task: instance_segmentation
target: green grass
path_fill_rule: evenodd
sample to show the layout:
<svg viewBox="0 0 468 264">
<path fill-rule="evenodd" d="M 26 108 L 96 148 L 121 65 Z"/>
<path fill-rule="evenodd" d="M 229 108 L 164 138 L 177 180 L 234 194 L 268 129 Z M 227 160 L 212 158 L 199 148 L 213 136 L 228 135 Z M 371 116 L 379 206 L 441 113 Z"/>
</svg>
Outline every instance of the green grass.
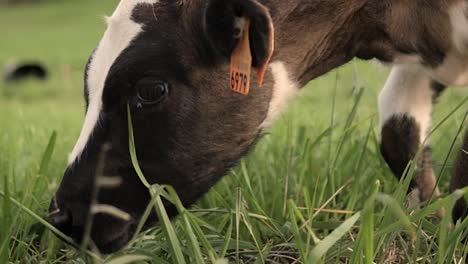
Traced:
<svg viewBox="0 0 468 264">
<path fill-rule="evenodd" d="M 376 98 L 389 70 L 372 63 L 355 61 L 310 83 L 293 102 L 249 155 L 202 199 L 192 209 L 183 209 L 171 189 L 153 185 L 154 204 L 163 220 L 165 215 L 156 198 L 164 197 L 177 204 L 182 215 L 173 221 L 145 232 L 134 239 L 128 248 L 112 256 L 81 253 L 63 244 L 52 234 L 51 228 L 39 218 L 45 216 L 50 198 L 58 186 L 66 164 L 67 154 L 72 148 L 81 128 L 83 117 L 82 81 L 85 62 L 104 30 L 103 15 L 111 12 L 117 1 L 103 0 L 83 0 L 79 1 L 46 1 L 39 5 L 21 5 L 10 8 L 0 7 L 0 65 L 12 60 L 30 59 L 44 61 L 51 71 L 51 79 L 44 82 L 28 81 L 12 85 L 0 84 L 0 263 L 82 263 L 111 261 L 115 263 L 173 263 L 182 259 L 187 263 L 217 262 L 248 263 L 276 262 L 281 263 L 437 263 L 464 262 L 468 249 L 459 239 L 465 232 L 466 221 L 452 229 L 447 228 L 449 215 L 442 219 L 431 218 L 431 211 L 442 206 L 449 208 L 462 193 L 448 194 L 448 184 L 456 150 L 460 143 L 459 129 L 465 127 L 467 89 L 449 89 L 440 100 L 434 111 L 434 132 L 431 138 L 434 149 L 434 160 L 444 198 L 419 210 L 407 212 L 404 208 L 407 179 L 400 184 L 395 180 L 378 151 L 378 118 Z M 409 167 L 410 175 L 415 168 Z"/>
</svg>

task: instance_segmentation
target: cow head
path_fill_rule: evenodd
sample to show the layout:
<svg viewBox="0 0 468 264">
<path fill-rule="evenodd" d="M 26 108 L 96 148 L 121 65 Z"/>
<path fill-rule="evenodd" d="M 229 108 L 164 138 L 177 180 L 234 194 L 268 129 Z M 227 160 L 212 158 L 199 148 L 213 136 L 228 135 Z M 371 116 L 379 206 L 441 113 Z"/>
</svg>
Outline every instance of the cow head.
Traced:
<svg viewBox="0 0 468 264">
<path fill-rule="evenodd" d="M 244 22 L 249 20 L 250 52 L 252 56 L 252 67 L 261 69 L 267 63 L 273 38 L 272 21 L 268 10 L 256 0 L 211 0 L 207 1 L 159 0 L 122 0 L 113 15 L 107 19 L 108 29 L 87 63 L 85 78 L 86 116 L 80 136 L 71 154 L 62 182 L 50 205 L 50 222 L 80 244 L 87 223 L 91 223 L 90 238 L 101 252 L 113 252 L 124 246 L 135 232 L 135 228 L 148 204 L 150 196 L 136 174 L 131 162 L 128 142 L 127 105 L 131 113 L 139 162 L 144 174 L 151 183 L 173 185 L 186 207 L 194 202 L 203 194 L 247 152 L 260 134 L 268 114 L 272 93 L 272 75 L 267 73 L 264 88 L 257 87 L 256 77 L 252 74 L 251 91 L 247 96 L 234 92 L 230 89 L 230 57 L 240 38 Z M 125 212 L 130 218 L 120 218 L 103 210 L 90 210 L 92 201 L 104 208 L 112 208 Z M 148 227 L 158 221 L 152 214 L 146 223 Z M 99 179 L 106 179 L 108 184 L 97 186 Z M 176 215 L 175 209 L 169 206 L 169 214 Z"/>
</svg>

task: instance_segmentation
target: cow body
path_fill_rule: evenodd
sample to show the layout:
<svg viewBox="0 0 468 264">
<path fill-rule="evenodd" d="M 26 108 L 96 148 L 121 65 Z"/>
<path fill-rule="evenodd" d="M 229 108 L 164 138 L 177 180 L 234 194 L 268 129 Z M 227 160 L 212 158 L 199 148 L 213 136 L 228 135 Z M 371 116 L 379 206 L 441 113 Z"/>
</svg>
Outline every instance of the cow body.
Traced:
<svg viewBox="0 0 468 264">
<path fill-rule="evenodd" d="M 312 0 L 308 1 L 250 0 L 170 0 L 122 0 L 115 12 L 108 20 L 108 29 L 89 61 L 86 72 L 85 89 L 87 111 L 81 135 L 70 156 L 68 167 L 61 185 L 51 205 L 51 222 L 80 243 L 86 219 L 92 219 L 91 239 L 103 253 L 115 251 L 124 245 L 132 235 L 150 198 L 134 171 L 128 151 L 127 104 L 131 110 L 137 151 L 143 171 L 151 183 L 168 184 L 175 187 L 186 207 L 194 202 L 225 174 L 249 149 L 295 93 L 309 81 L 355 58 L 379 60 L 396 64 L 379 98 L 382 132 L 381 147 L 383 155 L 397 177 L 401 177 L 409 161 L 415 157 L 419 149 L 424 149 L 419 162 L 420 167 L 411 187 L 419 200 L 427 200 L 434 190 L 438 194 L 430 159 L 430 148 L 426 139 L 429 132 L 433 98 L 447 85 L 468 85 L 468 38 L 467 1 L 417 0 Z M 239 40 L 239 22 L 246 18 L 252 22 L 249 31 L 253 67 L 261 68 L 268 63 L 269 42 L 274 42 L 275 48 L 264 82 L 265 88 L 259 89 L 256 84 L 257 77 L 252 75 L 252 88 L 248 97 L 229 90 L 229 57 Z M 468 182 L 466 170 L 466 153 L 460 152 L 459 164 L 451 189 L 464 187 Z M 89 209 L 93 201 L 113 207 L 130 215 L 131 220 L 123 220 L 99 211 Z M 118 179 L 120 186 L 112 188 L 102 188 L 97 194 L 93 191 L 102 177 Z M 465 216 L 463 200 L 455 213 L 457 218 Z M 152 214 L 146 225 L 151 226 L 158 220 Z M 175 209 L 169 205 L 169 214 L 176 214 Z"/>
</svg>

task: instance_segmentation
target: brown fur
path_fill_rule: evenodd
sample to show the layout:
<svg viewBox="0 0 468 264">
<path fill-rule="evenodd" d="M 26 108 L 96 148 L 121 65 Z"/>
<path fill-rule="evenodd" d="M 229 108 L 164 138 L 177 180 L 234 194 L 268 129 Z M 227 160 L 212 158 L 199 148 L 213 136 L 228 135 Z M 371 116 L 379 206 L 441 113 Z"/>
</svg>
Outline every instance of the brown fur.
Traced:
<svg viewBox="0 0 468 264">
<path fill-rule="evenodd" d="M 357 57 L 363 59 L 378 59 L 385 62 L 392 62 L 400 56 L 418 56 L 423 64 L 429 67 L 436 67 L 442 64 L 451 46 L 451 27 L 448 8 L 462 0 L 413 0 L 383 0 L 379 1 L 359 0 L 317 0 L 315 1 L 285 1 L 273 4 L 275 10 L 281 10 L 273 14 L 278 33 L 276 41 L 278 50 L 276 58 L 287 62 L 301 85 Z M 388 128 L 382 131 L 382 150 L 390 166 L 397 177 L 401 177 L 409 161 L 414 158 L 419 148 L 418 127 L 414 127 L 409 135 L 405 134 L 405 130 L 399 131 L 400 127 Z M 420 201 L 427 201 L 432 194 L 439 196 L 439 191 L 436 185 L 436 179 L 432 166 L 430 151 L 424 150 L 419 161 L 420 168 L 412 184 L 420 190 Z M 434 97 L 438 96 L 444 85 L 434 85 Z M 410 129 L 411 124 L 407 124 L 406 128 Z M 296 48 L 302 45 L 307 48 Z"/>
<path fill-rule="evenodd" d="M 389 62 L 393 61 L 398 54 L 419 55 L 425 64 L 432 66 L 437 66 L 442 62 L 450 46 L 449 42 L 451 30 L 448 17 L 448 6 L 460 0 L 443 1 L 439 0 L 430 1 L 384 0 L 379 1 L 359 0 L 316 0 L 314 1 L 263 1 L 271 9 L 277 34 L 276 39 L 277 52 L 275 58 L 287 62 L 295 76 L 303 84 L 349 61 L 356 56 L 365 59 L 375 58 Z"/>
</svg>

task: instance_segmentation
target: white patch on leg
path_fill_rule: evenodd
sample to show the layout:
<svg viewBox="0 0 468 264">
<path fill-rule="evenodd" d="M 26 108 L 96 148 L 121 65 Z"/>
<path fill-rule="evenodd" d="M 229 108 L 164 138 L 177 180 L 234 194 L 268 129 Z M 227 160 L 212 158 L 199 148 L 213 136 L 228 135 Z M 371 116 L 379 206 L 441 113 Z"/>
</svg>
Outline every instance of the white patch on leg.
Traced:
<svg viewBox="0 0 468 264">
<path fill-rule="evenodd" d="M 413 65 L 397 65 L 393 67 L 389 77 L 386 82 L 384 87 L 379 96 L 380 126 L 381 130 L 385 124 L 392 116 L 406 114 L 414 118 L 420 127 L 420 143 L 423 143 L 430 128 L 431 118 L 433 92 L 431 88 L 431 83 L 432 79 L 421 66 L 415 64 Z"/>
<path fill-rule="evenodd" d="M 134 9 L 137 5 L 142 3 L 155 4 L 159 0 L 122 0 L 115 11 L 112 16 L 107 19 L 108 27 L 101 41 L 95 51 L 87 73 L 88 77 L 87 81 L 89 97 L 89 104 L 87 112 L 81 132 L 77 142 L 69 157 L 68 164 L 72 164 L 82 153 L 95 127 L 99 120 L 99 116 L 102 108 L 102 97 L 106 79 L 110 69 L 115 61 L 125 48 L 127 48 L 131 43 L 142 31 L 142 26 L 132 20 L 131 16 Z"/>
<path fill-rule="evenodd" d="M 273 94 L 270 102 L 269 107 L 268 113 L 266 118 L 259 128 L 263 129 L 267 128 L 272 124 L 276 117 L 287 104 L 290 98 L 295 95 L 298 91 L 298 84 L 291 80 L 288 72 L 283 62 L 279 61 L 275 61 L 270 64 L 274 80 Z"/>
</svg>

